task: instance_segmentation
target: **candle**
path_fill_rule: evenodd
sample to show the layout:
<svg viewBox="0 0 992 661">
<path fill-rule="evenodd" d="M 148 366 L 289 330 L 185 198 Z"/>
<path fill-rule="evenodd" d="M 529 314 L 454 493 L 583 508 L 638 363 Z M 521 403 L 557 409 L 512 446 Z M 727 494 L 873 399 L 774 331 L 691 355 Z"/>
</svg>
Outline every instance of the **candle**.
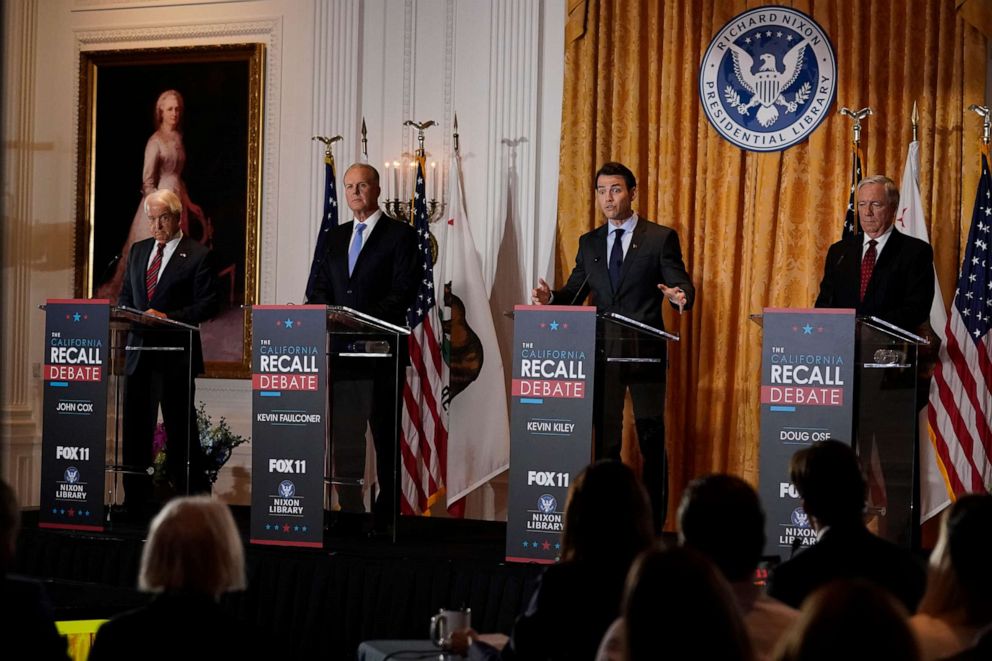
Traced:
<svg viewBox="0 0 992 661">
<path fill-rule="evenodd" d="M 389 174 L 390 162 L 386 161 L 384 165 L 382 184 L 382 192 L 387 200 L 389 199 Z"/>
<path fill-rule="evenodd" d="M 416 161 L 411 161 L 408 168 L 409 176 L 409 185 L 408 192 L 405 199 L 412 200 L 416 187 L 417 165 Z"/>
<path fill-rule="evenodd" d="M 437 183 L 436 162 L 432 161 L 431 164 L 432 199 L 437 201 Z"/>
<path fill-rule="evenodd" d="M 392 187 L 393 199 L 398 199 L 400 194 L 399 183 L 399 169 L 400 163 L 397 161 L 393 161 L 393 185 Z"/>
</svg>

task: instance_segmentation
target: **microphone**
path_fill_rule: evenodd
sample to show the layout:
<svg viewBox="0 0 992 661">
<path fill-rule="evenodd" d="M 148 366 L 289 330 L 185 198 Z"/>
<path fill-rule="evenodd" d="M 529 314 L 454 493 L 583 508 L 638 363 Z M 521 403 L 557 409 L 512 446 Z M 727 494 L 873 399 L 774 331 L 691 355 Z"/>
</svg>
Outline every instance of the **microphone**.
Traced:
<svg viewBox="0 0 992 661">
<path fill-rule="evenodd" d="M 121 258 L 123 254 L 118 253 L 111 258 L 101 273 L 99 280 L 97 280 L 97 284 L 101 284 L 106 282 L 107 278 L 111 271 L 116 265 Z"/>
<path fill-rule="evenodd" d="M 580 286 L 570 302 L 569 305 L 575 305 L 578 298 L 582 292 L 588 281 L 591 275 L 591 270 L 586 275 Z M 598 264 L 600 260 L 598 256 L 593 258 L 593 263 Z"/>
<path fill-rule="evenodd" d="M 799 536 L 795 536 L 791 544 L 790 559 L 793 557 L 802 544 L 802 540 Z"/>
<path fill-rule="evenodd" d="M 365 340 L 363 341 L 356 341 L 348 344 L 346 348 L 348 352 L 357 353 L 382 354 L 388 354 L 390 350 L 389 342 L 380 340 Z"/>
</svg>

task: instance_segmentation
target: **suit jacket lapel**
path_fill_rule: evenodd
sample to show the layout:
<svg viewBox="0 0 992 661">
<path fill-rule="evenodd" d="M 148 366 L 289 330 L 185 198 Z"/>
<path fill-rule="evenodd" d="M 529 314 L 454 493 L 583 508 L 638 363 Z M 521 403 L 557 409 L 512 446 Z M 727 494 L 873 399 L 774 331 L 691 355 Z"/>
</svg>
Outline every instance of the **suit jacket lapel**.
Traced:
<svg viewBox="0 0 992 661">
<path fill-rule="evenodd" d="M 362 249 L 357 258 L 353 272 L 352 277 L 358 272 L 365 258 L 376 250 L 378 244 L 383 240 L 382 235 L 388 231 L 384 226 L 385 218 L 383 214 L 376 223 L 372 231 L 363 233 L 363 242 Z M 346 257 L 350 246 L 350 234 L 349 236 L 349 242 L 345 250 Z"/>
<path fill-rule="evenodd" d="M 166 291 L 176 276 L 183 268 L 189 252 L 189 244 L 191 240 L 188 236 L 183 236 L 169 260 L 160 273 L 158 283 L 156 287 L 156 293 L 160 291 Z"/>
<path fill-rule="evenodd" d="M 856 307 L 858 300 L 858 293 L 860 289 L 860 274 L 862 254 L 862 235 L 858 235 L 844 247 L 843 263 L 838 265 L 838 292 L 853 292 L 853 299 L 851 307 Z"/>
<path fill-rule="evenodd" d="M 903 244 L 903 236 L 894 228 L 877 260 L 872 272 L 865 295 L 865 301 L 870 300 L 876 290 L 883 284 L 896 263 Z"/>
<path fill-rule="evenodd" d="M 333 278 L 336 282 L 347 283 L 349 279 L 348 266 L 348 253 L 352 230 L 353 226 L 353 222 L 338 226 L 331 238 L 332 242 L 330 259 L 331 261 L 331 267 L 334 272 Z"/>
<path fill-rule="evenodd" d="M 606 239 L 608 232 L 608 224 L 596 229 L 592 237 L 590 248 L 593 260 L 586 275 L 588 284 L 594 289 L 598 291 L 608 291 L 596 283 L 606 283 L 602 286 L 608 287 L 610 283 L 608 272 L 608 261 L 606 253 Z"/>
</svg>

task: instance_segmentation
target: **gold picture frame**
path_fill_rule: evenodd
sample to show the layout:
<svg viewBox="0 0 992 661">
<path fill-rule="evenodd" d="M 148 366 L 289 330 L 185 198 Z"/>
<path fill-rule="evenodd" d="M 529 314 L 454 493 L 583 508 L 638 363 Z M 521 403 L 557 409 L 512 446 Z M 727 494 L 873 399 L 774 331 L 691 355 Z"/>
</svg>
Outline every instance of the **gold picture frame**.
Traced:
<svg viewBox="0 0 992 661">
<path fill-rule="evenodd" d="M 141 224 L 143 197 L 156 188 L 172 188 L 184 202 L 182 226 L 191 237 L 212 247 L 218 270 L 222 308 L 216 318 L 200 326 L 207 377 L 246 378 L 250 372 L 251 333 L 249 307 L 258 302 L 259 240 L 261 212 L 261 163 L 265 59 L 264 43 L 81 52 L 80 56 L 78 124 L 77 199 L 75 242 L 75 296 L 117 299 L 128 248 Z M 161 130 L 161 110 L 170 100 L 180 105 L 180 125 Z"/>
</svg>

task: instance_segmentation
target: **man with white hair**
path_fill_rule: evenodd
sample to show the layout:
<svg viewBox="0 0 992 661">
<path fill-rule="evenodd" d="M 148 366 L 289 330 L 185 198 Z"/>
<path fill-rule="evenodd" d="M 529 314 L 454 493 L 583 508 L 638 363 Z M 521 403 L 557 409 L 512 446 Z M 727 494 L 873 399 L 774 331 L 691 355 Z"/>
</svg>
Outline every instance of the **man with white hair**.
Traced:
<svg viewBox="0 0 992 661">
<path fill-rule="evenodd" d="M 176 493 L 209 491 L 193 403 L 195 377 L 204 371 L 200 334 L 182 331 L 141 329 L 130 332 L 127 344 L 135 349 L 127 352 L 123 438 L 123 461 L 131 470 L 144 471 L 152 465 L 152 439 L 160 405 L 168 439 L 166 471 Z M 144 208 L 153 237 L 133 244 L 129 253 L 126 276 L 117 304 L 140 310 L 152 316 L 196 325 L 211 318 L 217 311 L 216 277 L 209 250 L 182 233 L 180 226 L 182 207 L 179 197 L 169 189 L 151 192 L 145 199 Z M 151 481 L 145 474 L 124 474 L 125 497 L 130 510 L 141 510 L 151 502 Z M 182 350 L 157 350 L 162 348 L 178 348 Z"/>
</svg>

